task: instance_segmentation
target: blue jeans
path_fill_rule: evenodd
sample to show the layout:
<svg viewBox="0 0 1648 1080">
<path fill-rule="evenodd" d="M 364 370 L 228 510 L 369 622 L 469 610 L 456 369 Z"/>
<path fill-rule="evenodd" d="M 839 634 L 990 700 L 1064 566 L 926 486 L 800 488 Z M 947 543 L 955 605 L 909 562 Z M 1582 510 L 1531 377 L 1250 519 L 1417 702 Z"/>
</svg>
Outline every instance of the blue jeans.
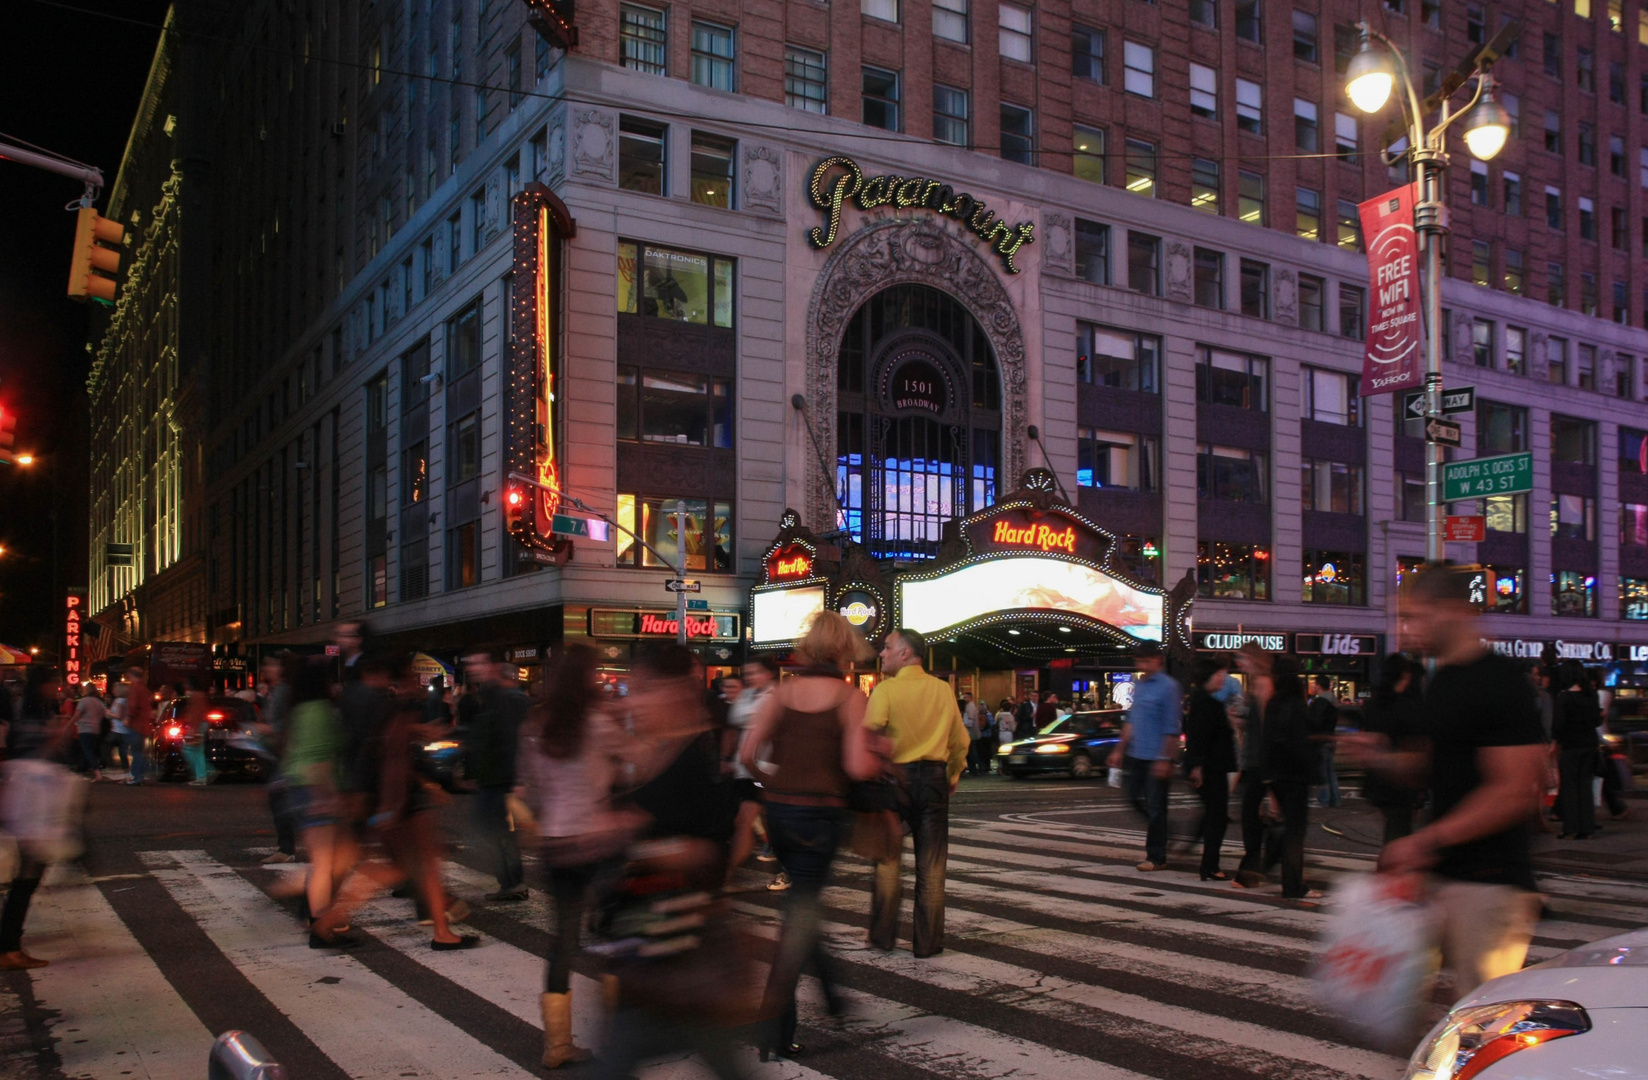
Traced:
<svg viewBox="0 0 1648 1080">
<path fill-rule="evenodd" d="M 801 973 L 810 961 L 833 1013 L 839 1008 L 829 957 L 819 940 L 822 915 L 821 891 L 827 884 L 833 861 L 846 832 L 846 810 L 827 806 L 803 806 L 769 801 L 765 807 L 766 822 L 773 848 L 792 885 L 785 895 L 786 910 L 777 950 L 766 989 L 766 1014 L 776 1016 L 778 1029 L 770 1044 L 782 1048 L 793 1042 L 797 1023 L 795 992 Z"/>
<path fill-rule="evenodd" d="M 130 758 L 130 779 L 135 782 L 141 782 L 145 777 L 148 765 L 144 743 L 144 737 L 137 732 L 129 731 L 119 736 Z"/>
<path fill-rule="evenodd" d="M 1326 807 L 1336 807 L 1341 805 L 1341 792 L 1334 762 L 1335 746 L 1331 741 L 1321 746 L 1321 759 L 1320 774 L 1322 778 L 1318 794 L 1319 805 Z"/>
<path fill-rule="evenodd" d="M 1133 808 L 1146 818 L 1146 860 L 1159 866 L 1167 861 L 1167 827 L 1170 778 L 1159 778 L 1153 774 L 1157 762 L 1128 756 L 1125 760 L 1128 799 Z"/>
<path fill-rule="evenodd" d="M 921 761 L 900 766 L 908 802 L 899 812 L 912 837 L 915 857 L 915 888 L 912 943 L 914 956 L 924 957 L 943 951 L 945 874 L 947 862 L 949 781 L 945 762 Z M 899 856 L 875 864 L 871 912 L 870 941 L 879 948 L 892 949 L 895 943 L 902 896 L 901 869 L 902 841 Z"/>
</svg>

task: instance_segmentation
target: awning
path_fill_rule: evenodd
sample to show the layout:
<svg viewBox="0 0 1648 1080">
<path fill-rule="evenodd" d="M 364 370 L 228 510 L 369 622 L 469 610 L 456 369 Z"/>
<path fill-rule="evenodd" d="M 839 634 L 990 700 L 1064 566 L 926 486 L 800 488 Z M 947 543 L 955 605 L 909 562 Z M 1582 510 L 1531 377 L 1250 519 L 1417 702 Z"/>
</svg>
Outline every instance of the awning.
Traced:
<svg viewBox="0 0 1648 1080">
<path fill-rule="evenodd" d="M 6 645 L 0 643 L 0 666 L 28 665 L 33 660 L 26 650 Z"/>
</svg>

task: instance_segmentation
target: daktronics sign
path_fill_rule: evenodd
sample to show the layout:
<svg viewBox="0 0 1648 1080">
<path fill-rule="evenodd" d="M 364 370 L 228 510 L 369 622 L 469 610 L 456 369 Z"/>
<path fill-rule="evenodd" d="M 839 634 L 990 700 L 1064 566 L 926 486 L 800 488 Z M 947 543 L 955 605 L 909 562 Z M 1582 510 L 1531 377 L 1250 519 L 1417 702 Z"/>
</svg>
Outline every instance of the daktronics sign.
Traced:
<svg viewBox="0 0 1648 1080">
<path fill-rule="evenodd" d="M 1067 526 L 1061 530 L 1052 525 L 1043 524 L 1016 526 L 1008 519 L 996 520 L 991 538 L 992 543 L 1006 547 L 1034 548 L 1044 552 L 1059 551 L 1075 554 L 1076 531 L 1073 525 Z"/>
</svg>

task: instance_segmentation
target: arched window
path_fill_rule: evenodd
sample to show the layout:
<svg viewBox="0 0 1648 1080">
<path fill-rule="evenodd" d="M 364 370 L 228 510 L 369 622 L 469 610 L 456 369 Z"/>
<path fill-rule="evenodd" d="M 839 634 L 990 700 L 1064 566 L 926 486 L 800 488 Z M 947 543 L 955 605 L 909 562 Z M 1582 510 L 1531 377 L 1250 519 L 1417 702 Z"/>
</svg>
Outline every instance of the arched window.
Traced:
<svg viewBox="0 0 1648 1080">
<path fill-rule="evenodd" d="M 982 328 L 960 302 L 935 288 L 901 284 L 878 293 L 859 309 L 844 332 L 838 366 L 837 495 L 846 516 L 844 527 L 876 557 L 902 560 L 932 558 L 938 553 L 944 521 L 973 513 L 995 502 L 1000 449 L 1001 391 L 994 355 Z"/>
</svg>

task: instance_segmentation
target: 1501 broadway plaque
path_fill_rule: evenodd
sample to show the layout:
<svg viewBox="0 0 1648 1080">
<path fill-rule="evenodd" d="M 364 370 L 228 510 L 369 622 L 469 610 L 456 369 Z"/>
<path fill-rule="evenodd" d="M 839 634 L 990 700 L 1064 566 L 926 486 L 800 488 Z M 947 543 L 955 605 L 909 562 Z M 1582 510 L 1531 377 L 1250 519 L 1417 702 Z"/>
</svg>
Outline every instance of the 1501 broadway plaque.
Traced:
<svg viewBox="0 0 1648 1080">
<path fill-rule="evenodd" d="M 1444 502 L 1452 502 L 1488 496 L 1528 492 L 1533 489 L 1532 456 L 1530 452 L 1517 453 L 1446 463 L 1444 467 Z"/>
</svg>

